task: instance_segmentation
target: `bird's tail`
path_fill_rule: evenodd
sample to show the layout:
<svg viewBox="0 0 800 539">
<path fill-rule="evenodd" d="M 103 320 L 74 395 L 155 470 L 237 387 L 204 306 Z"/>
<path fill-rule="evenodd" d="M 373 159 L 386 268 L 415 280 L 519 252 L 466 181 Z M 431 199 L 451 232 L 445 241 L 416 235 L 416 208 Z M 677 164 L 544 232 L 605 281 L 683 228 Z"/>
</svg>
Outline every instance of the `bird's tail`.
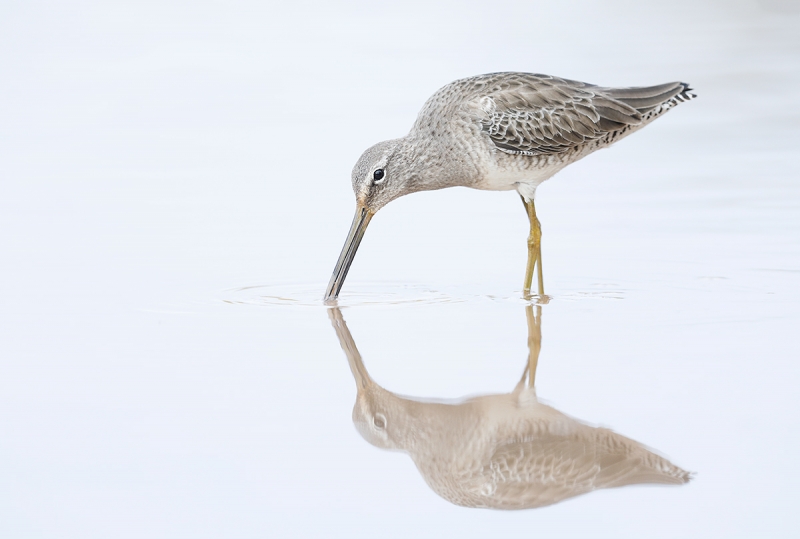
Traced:
<svg viewBox="0 0 800 539">
<path fill-rule="evenodd" d="M 644 115 L 656 109 L 666 109 L 697 97 L 688 83 L 680 82 L 672 82 L 659 85 L 646 87 L 616 88 L 603 88 L 604 93 L 614 99 L 630 106 Z"/>
</svg>

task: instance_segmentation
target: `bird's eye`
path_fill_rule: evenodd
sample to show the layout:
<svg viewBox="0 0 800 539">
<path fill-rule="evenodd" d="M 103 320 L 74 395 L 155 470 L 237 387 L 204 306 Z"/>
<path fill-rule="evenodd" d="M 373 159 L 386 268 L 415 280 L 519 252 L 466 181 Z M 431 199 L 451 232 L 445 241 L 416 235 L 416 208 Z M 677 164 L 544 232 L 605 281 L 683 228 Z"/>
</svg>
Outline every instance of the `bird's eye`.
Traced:
<svg viewBox="0 0 800 539">
<path fill-rule="evenodd" d="M 386 420 L 384 415 L 379 413 L 374 416 L 373 421 L 374 426 L 378 429 L 381 430 L 385 429 L 386 425 Z"/>
<path fill-rule="evenodd" d="M 383 169 L 378 169 L 374 171 L 373 176 L 374 181 L 377 182 L 381 181 L 384 177 L 385 173 Z"/>
</svg>

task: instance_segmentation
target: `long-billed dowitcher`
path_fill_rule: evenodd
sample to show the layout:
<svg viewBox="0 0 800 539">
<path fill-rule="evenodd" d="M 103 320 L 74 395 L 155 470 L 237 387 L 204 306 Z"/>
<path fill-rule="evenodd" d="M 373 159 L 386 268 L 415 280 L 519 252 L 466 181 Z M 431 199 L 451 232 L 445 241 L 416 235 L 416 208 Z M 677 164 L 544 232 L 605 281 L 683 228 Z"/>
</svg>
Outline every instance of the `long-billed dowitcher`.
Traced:
<svg viewBox="0 0 800 539">
<path fill-rule="evenodd" d="M 401 138 L 378 143 L 364 152 L 352 171 L 352 184 L 357 203 L 355 217 L 325 294 L 325 302 L 337 298 L 367 226 L 374 214 L 392 200 L 409 193 L 458 186 L 487 190 L 516 190 L 522 198 L 530 223 L 527 263 L 523 289 L 526 297 L 530 292 L 534 268 L 538 267 L 538 294 L 544 296 L 540 242 L 542 230 L 533 205 L 536 187 L 569 164 L 636 131 L 679 103 L 694 97 L 686 83 L 672 82 L 648 87 L 610 88 L 539 74 L 507 72 L 475 76 L 455 81 L 438 90 L 424 105 L 409 134 Z"/>
<path fill-rule="evenodd" d="M 386 390 L 369 377 L 353 339 L 338 308 L 329 309 L 329 314 L 357 385 L 357 397 L 353 412 L 353 420 L 359 433 L 369 442 L 377 447 L 407 452 L 428 484 L 438 495 L 457 505 L 500 509 L 521 509 L 545 506 L 599 489 L 636 484 L 683 484 L 691 479 L 691 475 L 641 444 L 608 429 L 590 426 L 540 402 L 535 391 L 535 375 L 541 344 L 541 306 L 527 305 L 529 358 L 521 380 L 511 393 L 482 396 L 451 404 L 403 397 Z"/>
</svg>

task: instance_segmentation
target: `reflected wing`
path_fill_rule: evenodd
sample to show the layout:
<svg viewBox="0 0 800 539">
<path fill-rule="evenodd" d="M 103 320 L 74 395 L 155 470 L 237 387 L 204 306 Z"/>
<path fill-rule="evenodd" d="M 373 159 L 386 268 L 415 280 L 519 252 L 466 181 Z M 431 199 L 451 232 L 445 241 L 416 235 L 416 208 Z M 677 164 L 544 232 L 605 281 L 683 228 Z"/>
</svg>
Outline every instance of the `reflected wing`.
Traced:
<svg viewBox="0 0 800 539">
<path fill-rule="evenodd" d="M 681 101 L 693 97 L 685 83 L 676 82 L 641 88 L 603 88 L 580 82 L 542 75 L 515 73 L 495 75 L 493 79 L 486 80 L 482 93 L 475 105 L 483 129 L 498 149 L 508 153 L 527 155 L 562 153 L 629 126 L 636 126 L 642 123 L 644 115 L 662 105 L 676 99 Z"/>
<path fill-rule="evenodd" d="M 491 502 L 491 506 L 505 508 L 525 508 L 542 506 L 597 489 L 644 483 L 681 484 L 690 480 L 690 474 L 636 442 L 608 430 L 588 428 L 562 436 L 549 435 L 506 443 L 497 447 L 482 475 L 490 482 L 482 486 L 482 492 Z"/>
</svg>

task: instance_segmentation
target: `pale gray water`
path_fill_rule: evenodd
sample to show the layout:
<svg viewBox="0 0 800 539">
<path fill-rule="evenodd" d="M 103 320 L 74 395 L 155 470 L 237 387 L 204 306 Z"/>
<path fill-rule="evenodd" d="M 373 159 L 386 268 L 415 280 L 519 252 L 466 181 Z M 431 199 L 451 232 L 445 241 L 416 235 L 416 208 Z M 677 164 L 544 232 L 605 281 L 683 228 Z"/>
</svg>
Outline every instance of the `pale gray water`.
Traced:
<svg viewBox="0 0 800 539">
<path fill-rule="evenodd" d="M 795 537 L 800 526 L 797 510 L 800 310 L 800 111 L 800 15 L 791 2 L 572 3 L 491 5 L 482 3 L 328 4 L 90 3 L 6 4 L 0 10 L 0 247 L 3 271 L 0 291 L 0 537 L 473 537 L 534 535 L 552 537 Z M 687 80 L 700 94 L 639 133 L 566 169 L 538 190 L 546 286 L 555 299 L 543 309 L 543 345 L 537 377 L 538 395 L 562 412 L 643 442 L 698 476 L 681 487 L 631 487 L 596 492 L 543 509 L 509 512 L 459 508 L 432 493 L 406 455 L 379 451 L 362 440 L 350 421 L 356 387 L 320 299 L 353 213 L 349 169 L 367 145 L 406 133 L 424 100 L 438 87 L 459 77 L 500 70 L 527 70 L 618 86 Z M 509 392 L 518 379 L 527 354 L 524 305 L 515 299 L 524 271 L 527 222 L 516 195 L 455 189 L 409 196 L 394 202 L 373 219 L 343 292 L 344 315 L 375 381 L 397 393 L 433 398 Z"/>
</svg>

